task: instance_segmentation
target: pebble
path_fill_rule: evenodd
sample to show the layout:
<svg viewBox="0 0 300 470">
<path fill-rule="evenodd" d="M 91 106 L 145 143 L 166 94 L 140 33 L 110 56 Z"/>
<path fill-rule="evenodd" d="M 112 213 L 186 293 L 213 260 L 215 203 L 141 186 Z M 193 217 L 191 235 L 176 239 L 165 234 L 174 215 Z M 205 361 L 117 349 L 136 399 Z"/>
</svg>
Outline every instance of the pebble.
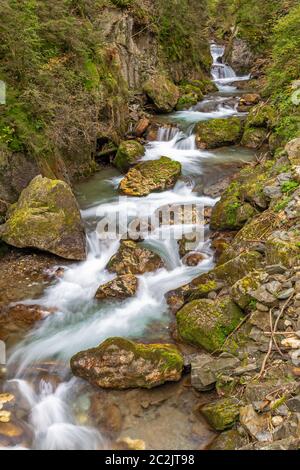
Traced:
<svg viewBox="0 0 300 470">
<path fill-rule="evenodd" d="M 267 267 L 265 269 L 267 273 L 272 274 L 283 274 L 286 270 L 286 268 L 278 264 L 279 265 L 275 265 L 265 266 Z"/>
<path fill-rule="evenodd" d="M 284 420 L 283 419 L 281 416 L 273 416 L 271 422 L 272 420 L 272 424 L 274 427 L 278 427 L 281 426 Z"/>
<path fill-rule="evenodd" d="M 281 300 L 285 300 L 292 296 L 295 292 L 295 289 L 293 288 L 292 288 L 279 292 L 279 294 L 277 296 L 278 299 Z"/>
<path fill-rule="evenodd" d="M 268 307 L 265 305 L 259 302 L 257 302 L 256 307 L 256 309 L 262 312 L 267 312 L 269 311 L 269 307 Z"/>
<path fill-rule="evenodd" d="M 283 288 L 288 289 L 292 288 L 293 286 L 291 281 L 286 281 L 288 282 L 284 282 L 282 285 Z"/>
</svg>

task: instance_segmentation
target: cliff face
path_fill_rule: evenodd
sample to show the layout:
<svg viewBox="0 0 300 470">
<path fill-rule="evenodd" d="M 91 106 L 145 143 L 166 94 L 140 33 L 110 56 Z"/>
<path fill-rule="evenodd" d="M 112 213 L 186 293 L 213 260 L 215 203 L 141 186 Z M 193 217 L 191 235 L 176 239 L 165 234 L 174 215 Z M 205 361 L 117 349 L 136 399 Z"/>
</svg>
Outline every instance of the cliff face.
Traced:
<svg viewBox="0 0 300 470">
<path fill-rule="evenodd" d="M 0 29 L 0 78 L 7 84 L 7 103 L 0 106 L 0 198 L 13 203 L 20 192 L 36 174 L 73 181 L 92 172 L 95 167 L 93 156 L 99 143 L 113 142 L 117 144 L 130 127 L 130 104 L 143 103 L 142 84 L 153 75 L 161 73 L 178 82 L 186 78 L 201 78 L 209 68 L 209 56 L 206 27 L 206 0 L 137 1 L 133 0 L 71 0 L 55 0 L 51 2 L 36 0 L 0 0 L 0 9 L 3 20 Z"/>
</svg>

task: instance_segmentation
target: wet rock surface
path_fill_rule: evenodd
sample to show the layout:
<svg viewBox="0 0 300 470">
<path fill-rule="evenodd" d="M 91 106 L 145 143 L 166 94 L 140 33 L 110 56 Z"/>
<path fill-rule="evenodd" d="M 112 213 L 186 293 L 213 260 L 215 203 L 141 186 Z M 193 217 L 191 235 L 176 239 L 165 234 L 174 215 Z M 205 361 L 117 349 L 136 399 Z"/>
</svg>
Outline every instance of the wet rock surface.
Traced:
<svg viewBox="0 0 300 470">
<path fill-rule="evenodd" d="M 181 167 L 180 163 L 173 161 L 167 157 L 162 157 L 158 160 L 156 160 L 140 163 L 130 170 L 121 182 L 119 188 L 121 193 L 126 195 L 139 197 L 146 196 L 152 192 L 157 191 L 161 191 L 169 189 L 173 187 L 181 174 Z"/>
<path fill-rule="evenodd" d="M 132 274 L 136 275 L 154 271 L 164 266 L 161 258 L 157 254 L 135 242 L 131 241 L 123 241 L 117 254 L 112 257 L 108 264 L 107 269 L 111 272 L 121 275 L 128 274 Z"/>
<path fill-rule="evenodd" d="M 121 338 L 110 338 L 103 343 L 97 348 L 82 352 L 73 357 L 71 361 L 71 367 L 74 375 L 84 378 L 93 384 L 103 388 L 121 389 L 136 388 L 151 388 L 162 384 L 169 381 L 176 381 L 180 380 L 183 369 L 183 359 L 180 353 L 174 346 L 165 344 L 154 344 L 148 345 L 140 344 Z"/>
</svg>

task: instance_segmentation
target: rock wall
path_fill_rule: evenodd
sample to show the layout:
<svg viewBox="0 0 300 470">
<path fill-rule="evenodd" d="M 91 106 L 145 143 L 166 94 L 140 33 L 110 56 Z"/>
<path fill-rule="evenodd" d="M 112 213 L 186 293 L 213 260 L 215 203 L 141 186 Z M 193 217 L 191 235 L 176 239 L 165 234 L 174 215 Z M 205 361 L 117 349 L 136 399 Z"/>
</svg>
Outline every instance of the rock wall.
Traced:
<svg viewBox="0 0 300 470">
<path fill-rule="evenodd" d="M 72 182 L 89 175 L 96 169 L 94 157 L 98 150 L 118 144 L 139 117 L 141 109 L 146 99 L 142 91 L 143 82 L 155 75 L 164 75 L 178 82 L 188 77 L 201 78 L 209 68 L 208 42 L 206 36 L 205 0 L 200 0 L 204 7 L 199 9 L 199 3 L 192 0 L 151 1 L 147 0 L 126 2 L 123 6 L 112 0 L 89 1 L 82 3 L 53 0 L 50 6 L 47 2 L 33 2 L 31 8 L 26 3 L 18 9 L 7 0 L 3 0 L 5 23 L 0 35 L 5 57 L 0 54 L 0 71 L 7 85 L 8 93 L 7 104 L 0 107 L 0 149 L 1 161 L 0 197 L 12 203 L 31 179 L 39 173 L 47 177 L 63 179 Z M 24 16 L 28 24 L 28 36 L 22 33 L 26 28 L 25 24 L 21 26 Z M 26 48 L 26 60 L 22 59 Z M 13 34 L 16 27 L 20 33 Z M 196 29 L 202 25 L 201 33 Z"/>
</svg>

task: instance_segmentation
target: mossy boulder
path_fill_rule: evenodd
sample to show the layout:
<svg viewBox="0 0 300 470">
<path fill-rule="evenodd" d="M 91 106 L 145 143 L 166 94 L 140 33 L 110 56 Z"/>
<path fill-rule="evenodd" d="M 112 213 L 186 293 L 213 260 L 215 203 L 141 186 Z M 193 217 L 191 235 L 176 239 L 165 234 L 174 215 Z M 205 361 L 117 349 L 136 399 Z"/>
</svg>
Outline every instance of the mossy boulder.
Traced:
<svg viewBox="0 0 300 470">
<path fill-rule="evenodd" d="M 180 94 L 179 88 L 171 81 L 164 76 L 160 75 L 154 77 L 146 82 L 143 86 L 143 91 L 154 105 L 157 111 L 163 113 L 168 113 L 172 112 L 175 108 L 177 104 Z"/>
<path fill-rule="evenodd" d="M 34 248 L 52 253 L 66 259 L 75 260 L 84 260 L 86 257 L 86 245 L 85 232 L 78 205 L 70 187 L 65 182 L 58 180 L 52 180 L 41 176 L 37 176 L 22 193 L 17 203 L 9 212 L 9 216 L 4 226 L 1 227 L 0 237 L 8 244 L 18 248 Z"/>
<path fill-rule="evenodd" d="M 257 210 L 248 203 L 242 203 L 239 198 L 233 195 L 222 197 L 220 201 L 215 205 L 212 211 L 211 219 L 210 223 L 211 229 L 216 230 L 238 230 L 244 226 L 246 222 L 252 218 L 257 214 Z"/>
<path fill-rule="evenodd" d="M 163 263 L 159 255 L 133 241 L 127 240 L 129 241 L 122 241 L 120 248 L 117 253 L 110 260 L 108 264 L 107 269 L 111 272 L 117 273 L 118 275 L 131 274 L 136 275 L 154 271 L 164 266 Z"/>
<path fill-rule="evenodd" d="M 198 148 L 203 149 L 208 149 L 220 147 L 228 145 L 232 145 L 239 142 L 242 134 L 242 130 L 243 126 L 242 122 L 239 118 L 233 117 L 234 118 L 222 119 L 213 119 L 208 121 L 204 121 L 197 124 L 195 129 L 196 135 L 196 140 Z"/>
<path fill-rule="evenodd" d="M 143 146 L 138 142 L 134 140 L 127 141 L 123 141 L 120 145 L 113 163 L 121 172 L 125 173 L 133 166 L 137 163 L 139 159 L 143 156 L 145 151 Z"/>
<path fill-rule="evenodd" d="M 130 274 L 127 274 L 119 276 L 110 282 L 100 286 L 97 291 L 95 297 L 99 300 L 109 300 L 113 299 L 122 300 L 134 296 L 137 290 L 138 286 L 138 280 L 134 275 Z"/>
<path fill-rule="evenodd" d="M 179 334 L 182 339 L 188 343 L 205 349 L 211 352 L 221 349 L 227 337 L 236 327 L 242 319 L 242 310 L 233 302 L 228 295 L 216 301 L 208 299 L 202 299 L 193 301 L 185 305 L 177 314 L 177 325 Z"/>
<path fill-rule="evenodd" d="M 179 111 L 191 108 L 191 107 L 196 105 L 199 101 L 197 94 L 191 93 L 186 93 L 188 94 L 184 94 L 180 97 L 176 106 L 176 110 Z"/>
<path fill-rule="evenodd" d="M 264 103 L 260 103 L 260 104 L 251 109 L 248 116 L 246 120 L 246 127 L 264 127 L 270 129 L 274 127 L 276 123 L 276 110 L 273 106 Z"/>
<path fill-rule="evenodd" d="M 73 374 L 86 380 L 92 384 L 99 387 L 108 389 L 151 388 L 158 386 L 170 381 L 176 381 L 180 380 L 183 369 L 183 358 L 179 351 L 173 345 L 165 344 L 142 344 L 133 342 L 123 338 L 109 338 L 97 347 L 77 354 L 71 360 L 71 367 Z"/>
<path fill-rule="evenodd" d="M 227 429 L 232 427 L 238 419 L 239 415 L 239 400 L 232 398 L 225 398 L 205 405 L 201 408 L 201 412 L 208 422 L 212 428 L 218 431 L 223 431 Z"/>
<path fill-rule="evenodd" d="M 263 144 L 268 142 L 267 141 L 268 132 L 267 130 L 263 128 L 251 127 L 246 127 L 242 138 L 241 145 L 247 148 L 254 149 L 259 149 Z"/>
<path fill-rule="evenodd" d="M 161 157 L 159 160 L 147 161 L 140 163 L 130 170 L 121 182 L 119 187 L 120 192 L 128 196 L 143 197 L 155 191 L 163 191 L 173 187 L 181 174 L 181 166 L 179 162 L 174 161 L 167 157 Z"/>
</svg>

